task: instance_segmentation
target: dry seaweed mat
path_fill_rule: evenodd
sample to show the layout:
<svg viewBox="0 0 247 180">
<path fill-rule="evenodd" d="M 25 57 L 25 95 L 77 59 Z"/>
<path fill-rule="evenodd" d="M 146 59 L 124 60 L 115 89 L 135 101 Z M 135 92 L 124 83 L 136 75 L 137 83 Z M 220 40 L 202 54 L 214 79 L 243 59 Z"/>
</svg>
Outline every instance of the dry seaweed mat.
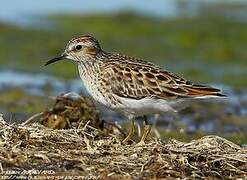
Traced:
<svg viewBox="0 0 247 180">
<path fill-rule="evenodd" d="M 230 178 L 243 177 L 247 175 L 247 149 L 239 146 L 225 139 L 215 136 L 206 136 L 200 139 L 185 143 L 174 140 L 165 142 L 161 141 L 151 141 L 142 146 L 130 145 L 122 145 L 117 139 L 112 136 L 101 136 L 100 131 L 86 124 L 82 129 L 68 129 L 56 130 L 48 128 L 40 124 L 34 123 L 27 125 L 10 125 L 0 118 L 0 170 L 2 178 L 34 178 L 47 179 L 47 177 L 60 178 L 76 177 L 78 179 L 109 179 L 162 178 L 166 177 L 179 178 L 189 177 L 192 178 Z"/>
<path fill-rule="evenodd" d="M 85 127 L 91 127 L 91 130 L 96 129 L 104 134 L 111 135 L 113 132 L 117 136 L 122 139 L 126 136 L 124 131 L 119 126 L 114 123 L 102 120 L 99 116 L 99 112 L 97 111 L 96 107 L 93 102 L 89 99 L 78 94 L 74 93 L 69 93 L 54 97 L 50 97 L 55 101 L 52 107 L 34 115 L 22 123 L 23 127 L 33 123 L 38 123 L 43 125 L 46 127 L 53 129 L 80 129 Z"/>
</svg>

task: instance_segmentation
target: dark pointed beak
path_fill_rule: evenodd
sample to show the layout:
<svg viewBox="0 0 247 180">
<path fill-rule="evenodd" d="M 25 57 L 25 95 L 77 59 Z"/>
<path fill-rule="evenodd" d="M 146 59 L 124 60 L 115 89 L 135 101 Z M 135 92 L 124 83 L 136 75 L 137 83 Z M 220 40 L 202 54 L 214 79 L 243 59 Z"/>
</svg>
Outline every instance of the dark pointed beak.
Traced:
<svg viewBox="0 0 247 180">
<path fill-rule="evenodd" d="M 65 53 L 61 54 L 61 55 L 54 58 L 46 62 L 45 65 L 46 66 L 53 63 L 61 60 L 66 59 L 67 55 Z"/>
</svg>

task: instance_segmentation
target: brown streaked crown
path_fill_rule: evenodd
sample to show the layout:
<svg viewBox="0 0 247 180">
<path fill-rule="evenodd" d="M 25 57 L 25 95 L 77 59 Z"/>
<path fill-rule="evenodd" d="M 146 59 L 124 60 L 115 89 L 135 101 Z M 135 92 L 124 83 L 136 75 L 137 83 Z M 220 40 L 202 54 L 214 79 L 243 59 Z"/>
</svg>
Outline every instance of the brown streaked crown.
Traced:
<svg viewBox="0 0 247 180">
<path fill-rule="evenodd" d="M 79 43 L 83 44 L 85 46 L 94 48 L 99 49 L 101 49 L 100 45 L 97 39 L 89 35 L 86 35 L 82 36 L 76 37 L 70 40 L 67 45 L 66 48 L 67 49 L 71 46 L 72 46 Z"/>
</svg>

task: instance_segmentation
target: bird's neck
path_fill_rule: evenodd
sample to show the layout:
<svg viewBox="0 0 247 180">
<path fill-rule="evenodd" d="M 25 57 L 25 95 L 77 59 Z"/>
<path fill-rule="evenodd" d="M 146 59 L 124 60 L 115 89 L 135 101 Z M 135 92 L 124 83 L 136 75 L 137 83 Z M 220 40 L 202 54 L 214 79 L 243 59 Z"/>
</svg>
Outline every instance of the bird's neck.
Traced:
<svg viewBox="0 0 247 180">
<path fill-rule="evenodd" d="M 89 80 L 94 78 L 98 73 L 100 69 L 101 65 L 102 62 L 99 60 L 95 58 L 90 58 L 92 59 L 86 59 L 78 64 L 78 67 L 81 79 L 85 79 Z"/>
<path fill-rule="evenodd" d="M 105 61 L 105 60 L 109 53 L 106 52 L 102 50 L 101 51 L 97 53 L 93 56 L 88 56 L 83 58 L 85 59 L 79 63 L 78 66 L 79 72 L 82 80 L 83 79 L 87 79 L 89 80 L 93 78 L 99 74 L 101 68 Z"/>
</svg>

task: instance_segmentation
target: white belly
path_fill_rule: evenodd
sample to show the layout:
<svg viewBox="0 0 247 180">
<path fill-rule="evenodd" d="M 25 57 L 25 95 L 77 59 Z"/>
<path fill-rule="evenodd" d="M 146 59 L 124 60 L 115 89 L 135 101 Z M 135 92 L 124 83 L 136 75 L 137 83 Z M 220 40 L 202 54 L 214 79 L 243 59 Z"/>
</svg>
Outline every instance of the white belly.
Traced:
<svg viewBox="0 0 247 180">
<path fill-rule="evenodd" d="M 150 114 L 162 114 L 168 112 L 176 112 L 181 110 L 196 102 L 202 101 L 206 101 L 210 99 L 206 98 L 190 98 L 173 100 L 169 101 L 162 99 L 155 98 L 149 97 L 138 100 L 134 99 L 129 99 L 120 97 L 120 101 L 122 102 L 122 105 L 118 107 L 118 110 L 126 114 L 127 113 L 132 114 L 138 116 Z"/>
<path fill-rule="evenodd" d="M 122 104 L 123 105 L 118 107 L 118 110 L 127 113 L 133 114 L 138 116 L 150 114 L 162 114 L 169 111 L 174 112 L 175 112 L 180 109 L 181 102 L 180 101 L 172 102 L 167 101 L 162 99 L 146 98 L 139 100 L 123 98 L 120 98 Z"/>
</svg>

